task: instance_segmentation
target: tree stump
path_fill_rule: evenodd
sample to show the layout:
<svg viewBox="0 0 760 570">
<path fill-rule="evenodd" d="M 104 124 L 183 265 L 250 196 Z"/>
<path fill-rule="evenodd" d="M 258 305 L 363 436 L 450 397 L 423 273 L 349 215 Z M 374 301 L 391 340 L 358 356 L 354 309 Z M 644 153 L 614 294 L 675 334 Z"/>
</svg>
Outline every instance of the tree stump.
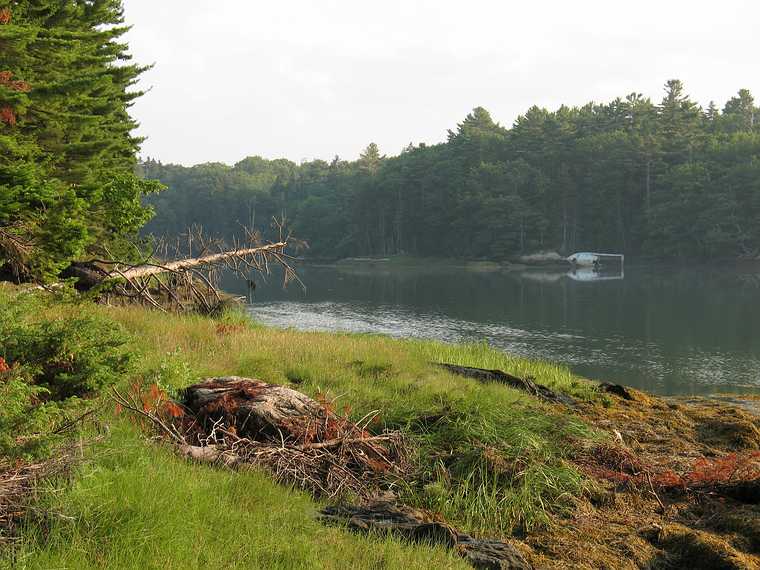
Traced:
<svg viewBox="0 0 760 570">
<path fill-rule="evenodd" d="M 209 379 L 186 388 L 182 404 L 192 412 L 206 433 L 210 433 L 216 423 L 228 429 L 233 428 L 238 436 L 257 441 L 280 440 L 305 440 L 319 428 L 321 419 L 323 424 L 328 414 L 322 405 L 300 392 L 282 386 L 235 376 L 228 376 Z"/>
</svg>

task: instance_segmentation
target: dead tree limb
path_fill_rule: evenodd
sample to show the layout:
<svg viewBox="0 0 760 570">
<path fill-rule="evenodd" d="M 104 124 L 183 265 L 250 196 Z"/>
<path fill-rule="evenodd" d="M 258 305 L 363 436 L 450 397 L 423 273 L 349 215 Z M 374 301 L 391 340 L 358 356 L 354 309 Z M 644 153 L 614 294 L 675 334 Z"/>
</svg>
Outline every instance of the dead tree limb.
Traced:
<svg viewBox="0 0 760 570">
<path fill-rule="evenodd" d="M 200 227 L 194 227 L 185 235 L 177 238 L 176 245 L 170 247 L 166 241 L 160 240 L 149 253 L 132 262 L 117 259 L 104 245 L 102 250 L 105 255 L 100 258 L 73 264 L 63 276 L 77 278 L 76 289 L 87 291 L 97 287 L 100 300 L 107 303 L 138 303 L 163 311 L 192 311 L 212 314 L 223 310 L 234 298 L 221 294 L 218 286 L 219 270 L 223 269 L 249 281 L 252 273 L 267 277 L 272 267 L 278 266 L 283 270 L 283 286 L 294 280 L 304 287 L 290 263 L 296 259 L 286 252 L 289 236 L 284 235 L 282 226 L 275 221 L 279 234 L 277 241 L 262 243 L 260 234 L 246 230 L 245 241 L 233 240 L 231 245 L 206 235 Z M 140 248 L 135 244 L 135 252 L 140 253 Z"/>
<path fill-rule="evenodd" d="M 243 258 L 270 253 L 281 253 L 287 245 L 286 241 L 271 244 L 243 249 L 238 249 L 170 262 L 163 264 L 147 263 L 131 267 L 121 272 L 120 276 L 125 278 L 132 279 L 139 277 L 145 277 L 170 272 L 179 272 L 197 267 L 215 265 L 236 257 Z"/>
</svg>

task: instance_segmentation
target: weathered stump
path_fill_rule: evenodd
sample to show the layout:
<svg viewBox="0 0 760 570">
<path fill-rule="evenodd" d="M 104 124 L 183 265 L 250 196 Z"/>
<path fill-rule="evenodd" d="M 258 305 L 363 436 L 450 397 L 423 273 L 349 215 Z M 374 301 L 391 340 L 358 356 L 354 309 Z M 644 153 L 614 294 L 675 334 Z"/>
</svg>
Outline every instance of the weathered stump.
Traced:
<svg viewBox="0 0 760 570">
<path fill-rule="evenodd" d="M 215 424 L 223 425 L 227 429 L 234 428 L 237 435 L 259 441 L 276 439 L 303 440 L 319 428 L 319 422 L 327 417 L 324 407 L 304 394 L 283 386 L 235 376 L 208 379 L 189 387 L 184 392 L 183 405 L 192 412 L 207 434 Z"/>
<path fill-rule="evenodd" d="M 334 497 L 339 495 L 368 496 L 406 474 L 408 466 L 405 447 L 399 432 L 370 433 L 367 429 L 333 412 L 330 408 L 293 389 L 252 379 L 232 376 L 208 379 L 185 390 L 182 404 L 186 412 L 180 419 L 185 445 L 180 446 L 182 454 L 194 460 L 236 467 L 255 465 L 266 468 L 279 480 L 293 483 L 318 495 Z"/>
</svg>

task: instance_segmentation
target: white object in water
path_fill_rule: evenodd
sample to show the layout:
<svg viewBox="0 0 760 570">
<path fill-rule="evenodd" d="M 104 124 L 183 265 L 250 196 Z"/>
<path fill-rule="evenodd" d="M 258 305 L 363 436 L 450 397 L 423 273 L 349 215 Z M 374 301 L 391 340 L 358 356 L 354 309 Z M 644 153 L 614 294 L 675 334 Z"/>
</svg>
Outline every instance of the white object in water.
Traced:
<svg viewBox="0 0 760 570">
<path fill-rule="evenodd" d="M 613 261 L 619 262 L 622 268 L 624 261 L 624 255 L 620 254 L 609 254 L 586 252 L 579 252 L 571 255 L 566 259 L 575 266 L 596 267 L 604 262 Z"/>
</svg>

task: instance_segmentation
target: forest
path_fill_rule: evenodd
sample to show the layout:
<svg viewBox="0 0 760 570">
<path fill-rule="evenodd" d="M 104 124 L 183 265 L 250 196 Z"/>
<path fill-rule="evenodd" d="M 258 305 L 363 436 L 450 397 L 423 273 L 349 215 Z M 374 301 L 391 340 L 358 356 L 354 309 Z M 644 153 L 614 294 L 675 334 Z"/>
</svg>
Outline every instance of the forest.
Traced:
<svg viewBox="0 0 760 570">
<path fill-rule="evenodd" d="M 357 160 L 307 161 L 299 164 L 283 159 L 246 158 L 231 167 L 217 162 L 187 167 L 146 160 L 139 165 L 145 178 L 161 180 L 169 189 L 148 199 L 157 212 L 145 230 L 160 235 L 175 235 L 195 223 L 214 233 L 231 237 L 245 224 L 265 229 L 273 217 L 285 218 L 293 233 L 309 245 L 308 255 L 318 258 L 407 254 L 416 256 L 506 259 L 520 254 L 552 249 L 566 254 L 578 250 L 612 251 L 637 256 L 692 259 L 755 258 L 760 254 L 760 113 L 749 90 L 741 90 L 720 108 L 712 102 L 705 110 L 688 96 L 681 81 L 667 81 L 660 103 L 635 93 L 608 103 L 560 108 L 553 112 L 533 106 L 508 129 L 493 120 L 487 110 L 477 107 L 439 145 L 410 144 L 397 156 L 385 157 L 373 142 Z"/>
</svg>

